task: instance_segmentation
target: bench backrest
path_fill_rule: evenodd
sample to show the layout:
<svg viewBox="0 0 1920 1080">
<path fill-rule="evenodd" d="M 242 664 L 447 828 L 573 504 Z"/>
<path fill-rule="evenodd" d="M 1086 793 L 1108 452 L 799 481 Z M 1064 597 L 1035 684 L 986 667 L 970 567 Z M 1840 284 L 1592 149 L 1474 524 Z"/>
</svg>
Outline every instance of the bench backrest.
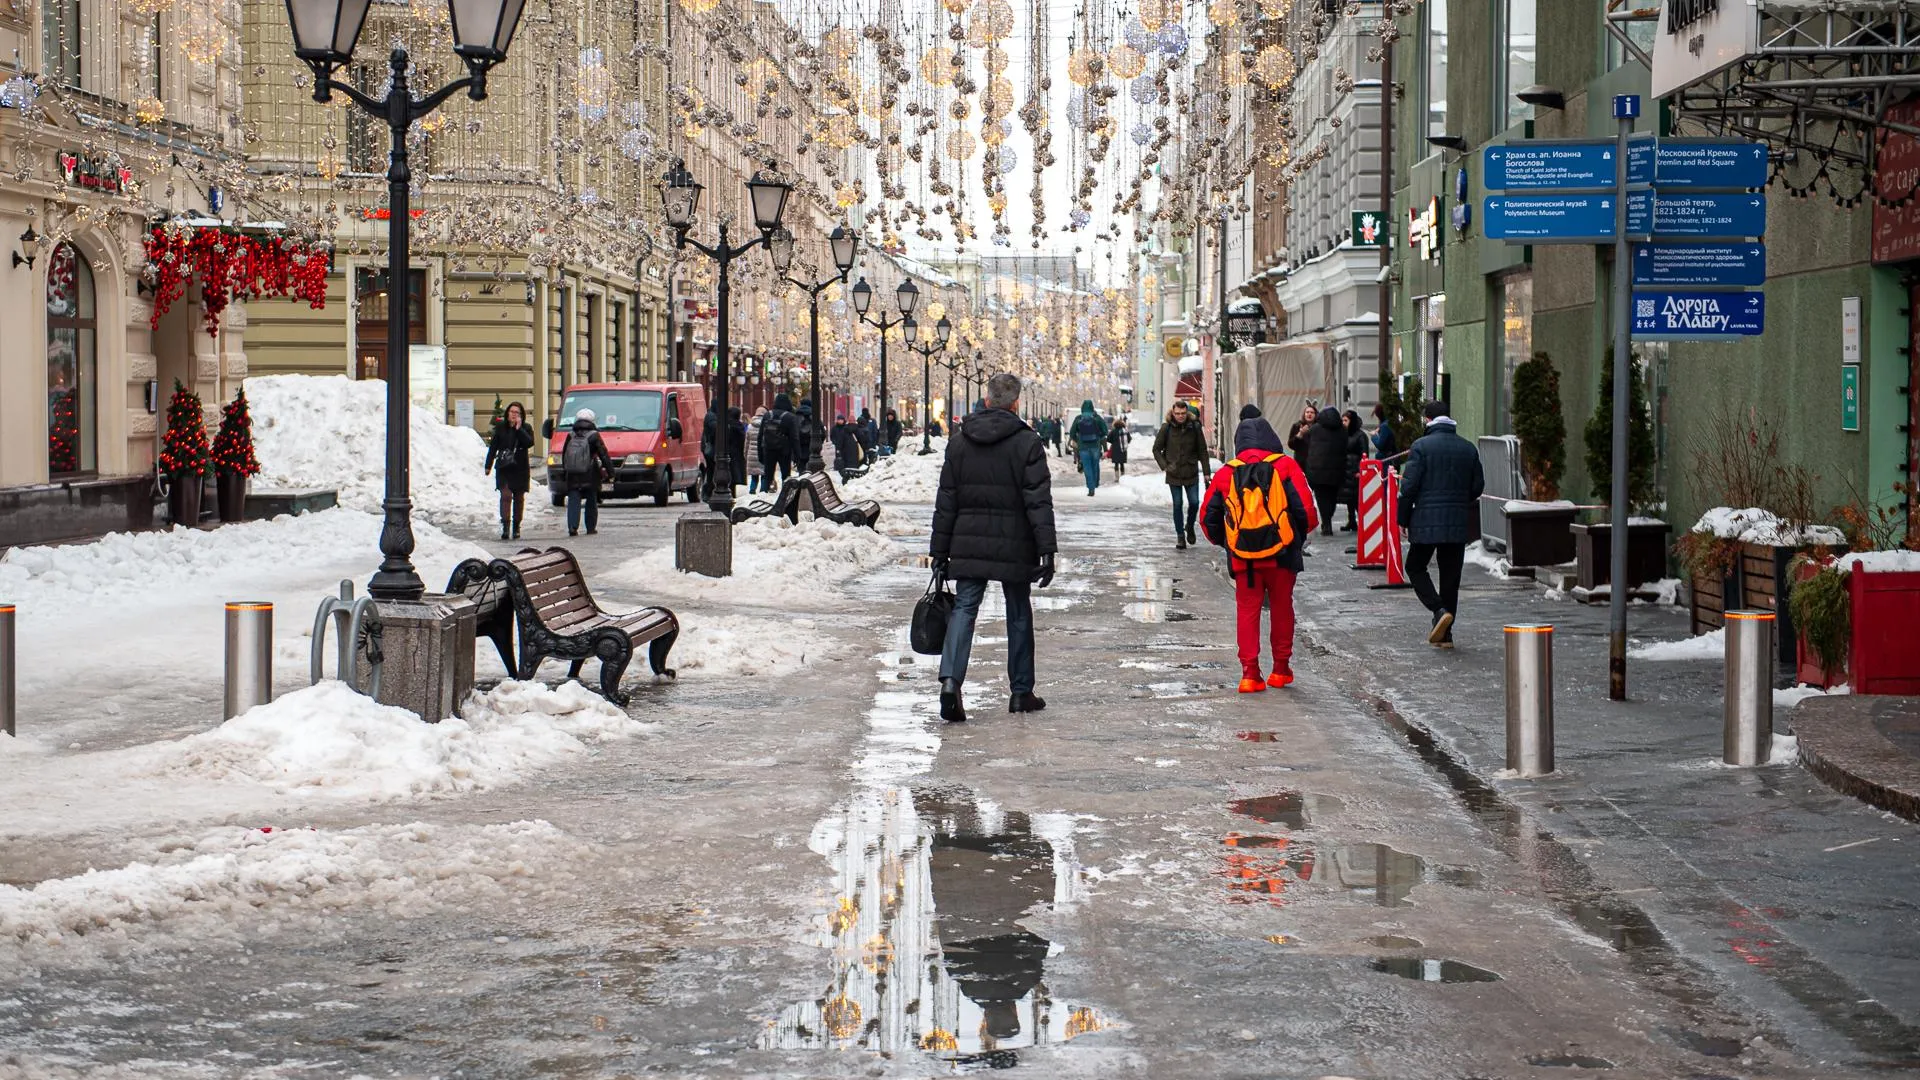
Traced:
<svg viewBox="0 0 1920 1080">
<path fill-rule="evenodd" d="M 540 624 L 553 631 L 562 631 L 575 624 L 595 617 L 600 614 L 591 596 L 577 561 L 570 552 L 557 548 L 542 552 L 518 554 L 507 559 L 518 571 L 534 615 Z"/>
<path fill-rule="evenodd" d="M 815 474 L 811 486 L 816 498 L 823 508 L 829 512 L 837 511 L 845 506 L 832 482 L 823 474 Z"/>
</svg>

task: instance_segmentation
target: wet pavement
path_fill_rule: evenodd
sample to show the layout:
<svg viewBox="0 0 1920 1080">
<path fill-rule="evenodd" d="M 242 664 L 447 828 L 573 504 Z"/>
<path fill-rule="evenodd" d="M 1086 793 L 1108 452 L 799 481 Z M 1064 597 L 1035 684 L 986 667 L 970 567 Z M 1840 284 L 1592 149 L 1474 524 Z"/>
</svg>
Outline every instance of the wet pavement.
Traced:
<svg viewBox="0 0 1920 1080">
<path fill-rule="evenodd" d="M 519 786 L 429 803 L 340 810 L 279 824 L 338 830 L 377 821 L 459 825 L 545 819 L 566 838 L 549 862 L 445 901 L 417 881 L 350 903 L 296 900 L 141 927 L 126 936 L 9 953 L 0 985 L 0 1075 L 232 1076 L 917 1077 L 992 1069 L 1039 1077 L 1561 1077 L 1597 1069 L 1630 1076 L 1835 1076 L 1890 1057 L 1833 1039 L 1691 956 L 1691 942 L 1589 861 L 1585 833 L 1563 837 L 1556 810 L 1511 799 L 1437 745 L 1397 731 L 1393 706 L 1338 654 L 1299 656 L 1295 686 L 1254 696 L 1233 692 L 1232 596 L 1208 552 L 1153 551 L 1161 516 L 1062 499 L 1060 575 L 1037 616 L 1043 713 L 1005 713 L 1004 610 L 988 592 L 962 726 L 937 721 L 937 661 L 906 650 L 905 616 L 925 584 L 918 539 L 903 538 L 902 559 L 839 587 L 766 599 L 784 617 L 809 616 L 824 659 L 781 679 L 687 679 L 637 692 L 632 709 L 663 728 Z M 577 544 L 589 575 L 670 538 L 674 510 L 610 512 L 595 545 Z M 1763 959 L 1772 915 L 1747 911 L 1749 948 Z M 643 590 L 597 589 L 610 606 L 647 599 Z M 136 846 L 136 838 L 95 838 L 100 858 Z"/>
</svg>

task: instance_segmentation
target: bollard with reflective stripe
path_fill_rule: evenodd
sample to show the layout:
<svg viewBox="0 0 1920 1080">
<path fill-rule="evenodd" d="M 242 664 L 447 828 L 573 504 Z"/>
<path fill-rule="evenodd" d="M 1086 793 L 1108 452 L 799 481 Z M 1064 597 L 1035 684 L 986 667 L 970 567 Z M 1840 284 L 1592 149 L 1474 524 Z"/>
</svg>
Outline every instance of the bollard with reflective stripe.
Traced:
<svg viewBox="0 0 1920 1080">
<path fill-rule="evenodd" d="M 225 684 L 224 719 L 230 719 L 257 705 L 270 702 L 272 693 L 272 604 L 263 602 L 228 602 L 225 606 Z"/>
<path fill-rule="evenodd" d="M 1554 772 L 1552 658 L 1553 626 L 1545 624 L 1518 624 L 1505 626 L 1506 728 L 1506 768 L 1523 777 L 1543 776 Z"/>
<path fill-rule="evenodd" d="M 1725 688 L 1723 761 L 1728 765 L 1751 766 L 1766 764 L 1771 753 L 1772 727 L 1775 613 L 1759 609 L 1725 612 Z"/>
<path fill-rule="evenodd" d="M 15 669 L 16 660 L 15 606 L 11 604 L 0 604 L 0 732 L 10 736 L 15 735 L 16 680 Z"/>
</svg>

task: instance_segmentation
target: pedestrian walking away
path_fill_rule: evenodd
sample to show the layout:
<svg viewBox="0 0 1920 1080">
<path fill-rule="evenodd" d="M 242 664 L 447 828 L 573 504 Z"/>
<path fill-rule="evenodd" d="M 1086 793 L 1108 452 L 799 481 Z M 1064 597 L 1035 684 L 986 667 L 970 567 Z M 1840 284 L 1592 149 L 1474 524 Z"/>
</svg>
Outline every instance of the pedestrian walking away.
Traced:
<svg viewBox="0 0 1920 1080">
<path fill-rule="evenodd" d="M 868 410 L 862 409 L 855 426 L 855 434 L 865 460 L 870 461 L 877 456 L 879 443 L 878 436 L 878 426 Z"/>
<path fill-rule="evenodd" d="M 1071 426 L 1070 433 L 1089 498 L 1093 496 L 1099 484 L 1102 451 L 1108 432 L 1108 425 L 1096 412 L 1091 400 L 1083 400 L 1079 414 Z"/>
<path fill-rule="evenodd" d="M 891 454 L 897 451 L 903 432 L 902 425 L 894 409 L 889 409 L 885 411 L 882 427 L 882 441 L 884 452 Z"/>
<path fill-rule="evenodd" d="M 1057 544 L 1051 492 L 1051 473 L 1042 439 L 1017 416 L 1021 381 L 1003 372 L 988 379 L 985 410 L 969 418 L 949 440 L 938 485 L 929 550 L 937 575 L 956 584 L 955 604 L 946 633 L 940 668 L 940 708 L 943 721 L 966 721 L 962 695 L 978 613 L 989 581 L 1000 582 L 1005 600 L 1009 713 L 1040 711 L 1047 703 L 1035 694 L 1036 664 L 1031 587 L 1046 588 L 1052 582 Z"/>
<path fill-rule="evenodd" d="M 1295 620 L 1293 597 L 1297 577 L 1304 565 L 1301 552 L 1306 537 L 1319 522 L 1308 492 L 1307 478 L 1295 460 L 1287 456 L 1279 436 L 1265 419 L 1257 416 L 1240 422 L 1234 436 L 1235 455 L 1213 476 L 1205 498 L 1204 526 L 1208 541 L 1227 550 L 1235 590 L 1237 643 L 1242 670 L 1239 692 L 1250 693 L 1288 686 L 1294 679 L 1291 662 Z M 1269 612 L 1272 674 L 1263 676 L 1261 664 L 1260 615 L 1263 603 Z"/>
<path fill-rule="evenodd" d="M 1210 467 L 1210 456 L 1201 423 L 1185 401 L 1176 401 L 1156 435 L 1153 447 L 1153 459 L 1162 470 L 1172 497 L 1172 511 L 1177 550 L 1197 543 L 1195 528 L 1200 506 L 1200 478 Z"/>
<path fill-rule="evenodd" d="M 610 456 L 595 425 L 596 415 L 592 409 L 582 408 L 577 412 L 562 451 L 562 472 L 566 485 L 566 513 L 568 536 L 577 536 L 583 514 L 586 531 L 590 536 L 597 532 L 599 485 L 603 479 L 611 479 L 613 468 Z"/>
<path fill-rule="evenodd" d="M 839 471 L 843 484 L 849 479 L 851 471 L 860 467 L 863 459 L 863 453 L 855 426 L 849 423 L 844 414 L 837 414 L 831 433 L 830 441 L 833 450 L 834 467 Z"/>
<path fill-rule="evenodd" d="M 1433 616 L 1428 642 L 1443 649 L 1453 647 L 1452 631 L 1458 612 L 1458 595 L 1465 548 L 1475 532 L 1478 502 L 1484 490 L 1484 476 L 1476 447 L 1457 434 L 1457 426 L 1442 401 L 1432 401 L 1424 407 L 1427 434 L 1413 443 L 1400 484 L 1398 514 L 1408 531 L 1409 546 L 1406 569 L 1417 596 Z M 1430 561 L 1437 561 L 1439 582 L 1437 591 L 1426 570 Z"/>
<path fill-rule="evenodd" d="M 1342 482 L 1339 501 L 1347 507 L 1346 524 L 1341 528 L 1343 532 L 1357 532 L 1357 510 L 1359 498 L 1359 469 L 1369 450 L 1370 442 L 1358 413 L 1348 409 L 1343 415 L 1346 438 L 1345 474 Z"/>
<path fill-rule="evenodd" d="M 727 425 L 729 466 L 734 486 L 743 486 L 746 482 L 745 460 L 746 456 L 746 425 L 743 421 L 742 410 L 737 406 L 729 406 L 727 411 L 728 421 Z"/>
<path fill-rule="evenodd" d="M 1116 418 L 1111 422 L 1107 440 L 1108 454 L 1114 465 L 1117 479 L 1123 476 L 1128 458 L 1128 447 L 1131 440 L 1131 434 L 1128 430 L 1125 422 Z"/>
<path fill-rule="evenodd" d="M 530 450 L 534 441 L 532 429 L 526 422 L 524 406 L 518 402 L 508 404 L 501 419 L 495 423 L 483 470 L 493 473 L 499 496 L 499 509 L 502 540 L 519 537 L 524 513 L 525 498 L 530 488 Z"/>
<path fill-rule="evenodd" d="M 1324 535 L 1333 535 L 1333 514 L 1338 503 L 1345 476 L 1347 453 L 1347 435 L 1338 411 L 1330 405 L 1318 410 L 1314 423 L 1304 434 L 1306 449 L 1303 466 L 1317 504 L 1320 532 Z"/>
<path fill-rule="evenodd" d="M 776 394 L 773 405 L 761 427 L 759 453 L 765 473 L 765 487 L 773 489 L 776 475 L 782 483 L 790 476 L 795 464 L 795 452 L 802 444 L 799 416 L 793 410 L 791 399 L 786 393 Z"/>
<path fill-rule="evenodd" d="M 821 428 L 815 417 L 811 400 L 803 399 L 795 410 L 795 424 L 797 439 L 790 456 L 793 471 L 804 471 L 806 465 L 813 455 L 816 439 L 820 438 Z"/>
<path fill-rule="evenodd" d="M 768 410 L 763 407 L 758 409 L 747 425 L 745 442 L 746 452 L 746 460 L 745 469 L 747 478 L 748 494 L 752 495 L 761 490 L 772 490 L 772 484 L 763 482 L 764 469 L 760 449 L 760 435 Z"/>
</svg>

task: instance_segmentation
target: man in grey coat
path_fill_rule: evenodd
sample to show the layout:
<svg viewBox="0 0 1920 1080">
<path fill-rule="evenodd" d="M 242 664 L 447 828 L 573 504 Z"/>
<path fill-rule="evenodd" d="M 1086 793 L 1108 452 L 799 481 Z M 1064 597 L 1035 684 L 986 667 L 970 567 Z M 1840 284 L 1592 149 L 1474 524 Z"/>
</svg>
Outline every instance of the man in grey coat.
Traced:
<svg viewBox="0 0 1920 1080">
<path fill-rule="evenodd" d="M 1409 530 L 1406 569 L 1417 596 L 1434 616 L 1428 642 L 1440 648 L 1451 648 L 1465 548 L 1474 535 L 1479 500 L 1484 490 L 1484 475 L 1475 446 L 1460 436 L 1444 402 L 1430 401 L 1424 408 L 1427 434 L 1413 443 L 1401 481 L 1398 506 L 1399 521 Z M 1437 591 L 1427 572 L 1428 562 L 1438 560 L 1439 586 Z"/>
</svg>

